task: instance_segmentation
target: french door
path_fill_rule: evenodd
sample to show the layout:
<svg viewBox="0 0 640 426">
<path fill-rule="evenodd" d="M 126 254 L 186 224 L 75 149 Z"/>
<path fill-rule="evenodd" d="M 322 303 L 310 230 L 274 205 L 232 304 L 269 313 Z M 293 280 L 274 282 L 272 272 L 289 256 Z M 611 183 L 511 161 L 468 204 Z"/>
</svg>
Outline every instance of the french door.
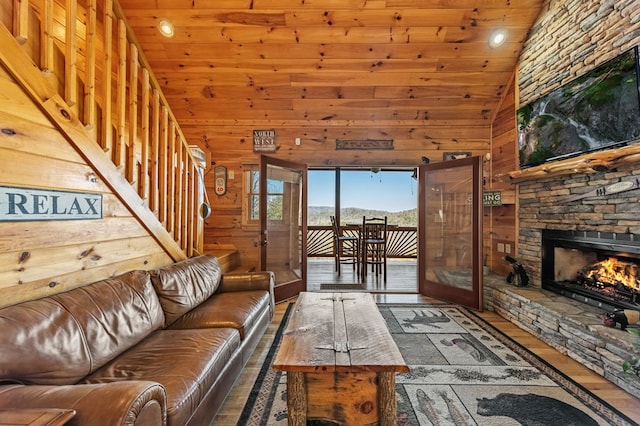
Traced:
<svg viewBox="0 0 640 426">
<path fill-rule="evenodd" d="M 421 294 L 467 306 L 482 311 L 482 164 L 480 156 L 419 166 L 419 251 L 418 272 L 419 289 Z"/>
<path fill-rule="evenodd" d="M 307 210 L 307 166 L 262 155 L 260 170 L 260 196 L 261 270 L 273 271 L 276 282 L 274 293 L 276 302 L 291 298 L 306 290 L 306 246 L 307 224 L 306 214 Z"/>
</svg>

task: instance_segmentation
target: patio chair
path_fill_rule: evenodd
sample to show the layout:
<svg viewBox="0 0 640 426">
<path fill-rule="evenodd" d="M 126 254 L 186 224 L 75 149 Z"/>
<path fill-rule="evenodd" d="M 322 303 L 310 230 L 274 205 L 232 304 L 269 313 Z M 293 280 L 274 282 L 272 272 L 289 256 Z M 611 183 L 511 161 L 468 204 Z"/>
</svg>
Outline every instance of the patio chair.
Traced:
<svg viewBox="0 0 640 426">
<path fill-rule="evenodd" d="M 387 217 L 381 218 L 367 218 L 363 216 L 361 232 L 362 259 L 361 272 L 363 281 L 366 280 L 369 267 L 376 276 L 382 274 L 386 283 L 387 277 Z"/>
<path fill-rule="evenodd" d="M 337 224 L 335 216 L 330 216 L 332 226 L 334 246 L 333 250 L 335 261 L 335 267 L 339 277 L 341 274 L 341 265 L 346 264 L 351 264 L 354 271 L 359 271 L 360 263 L 360 242 L 359 238 L 355 236 L 343 235 L 339 225 Z"/>
</svg>

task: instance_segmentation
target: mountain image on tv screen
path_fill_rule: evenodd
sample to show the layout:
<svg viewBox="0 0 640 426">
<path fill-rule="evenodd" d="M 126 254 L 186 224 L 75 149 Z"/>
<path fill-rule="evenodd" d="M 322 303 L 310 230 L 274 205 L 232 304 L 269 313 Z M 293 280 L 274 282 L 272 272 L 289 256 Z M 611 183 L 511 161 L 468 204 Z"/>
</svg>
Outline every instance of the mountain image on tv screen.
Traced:
<svg viewBox="0 0 640 426">
<path fill-rule="evenodd" d="M 582 153 L 596 151 L 635 142 L 640 139 L 640 111 L 636 52 L 634 48 L 601 65 L 584 75 L 537 100 L 518 109 L 517 114 L 519 157 L 521 167 L 527 167 L 554 160 L 578 155 Z"/>
</svg>

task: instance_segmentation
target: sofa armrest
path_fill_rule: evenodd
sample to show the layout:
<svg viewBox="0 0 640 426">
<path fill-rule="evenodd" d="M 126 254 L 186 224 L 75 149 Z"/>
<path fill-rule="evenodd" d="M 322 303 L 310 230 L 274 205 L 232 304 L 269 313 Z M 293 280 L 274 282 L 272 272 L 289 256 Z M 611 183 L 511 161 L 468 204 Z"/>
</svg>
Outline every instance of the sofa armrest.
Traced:
<svg viewBox="0 0 640 426">
<path fill-rule="evenodd" d="M 166 425 L 167 419 L 166 393 L 164 388 L 158 383 L 146 381 L 122 381 L 109 383 L 64 385 L 6 385 L 0 386 L 0 409 L 11 409 L 15 410 L 41 408 L 55 408 L 76 410 L 76 414 L 68 425 L 96 425 L 100 424 L 117 425 L 133 425 L 137 426 Z"/>
<path fill-rule="evenodd" d="M 274 297 L 275 276 L 273 272 L 269 271 L 261 271 L 257 272 L 231 272 L 222 274 L 221 280 L 217 292 L 247 291 L 250 290 L 267 290 L 270 295 L 270 303 L 273 312 L 275 306 Z"/>
<path fill-rule="evenodd" d="M 230 272 L 222 274 L 221 281 L 217 292 L 241 291 L 254 290 L 270 290 L 274 285 L 275 281 L 275 277 L 273 273 L 269 271 L 262 271 L 260 272 Z"/>
</svg>

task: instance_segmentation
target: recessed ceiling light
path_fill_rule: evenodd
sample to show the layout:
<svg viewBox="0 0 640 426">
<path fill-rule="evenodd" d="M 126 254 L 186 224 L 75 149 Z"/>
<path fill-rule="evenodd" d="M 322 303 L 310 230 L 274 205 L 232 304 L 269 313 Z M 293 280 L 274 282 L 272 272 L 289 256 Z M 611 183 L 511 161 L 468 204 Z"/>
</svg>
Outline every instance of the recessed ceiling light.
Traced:
<svg viewBox="0 0 640 426">
<path fill-rule="evenodd" d="M 507 34 L 506 30 L 502 29 L 500 29 L 493 32 L 490 37 L 489 42 L 490 47 L 495 48 L 501 46 L 506 40 Z"/>
<path fill-rule="evenodd" d="M 161 34 L 166 37 L 173 37 L 174 35 L 174 27 L 172 23 L 169 20 L 165 19 L 161 19 L 158 23 L 158 28 Z"/>
</svg>

